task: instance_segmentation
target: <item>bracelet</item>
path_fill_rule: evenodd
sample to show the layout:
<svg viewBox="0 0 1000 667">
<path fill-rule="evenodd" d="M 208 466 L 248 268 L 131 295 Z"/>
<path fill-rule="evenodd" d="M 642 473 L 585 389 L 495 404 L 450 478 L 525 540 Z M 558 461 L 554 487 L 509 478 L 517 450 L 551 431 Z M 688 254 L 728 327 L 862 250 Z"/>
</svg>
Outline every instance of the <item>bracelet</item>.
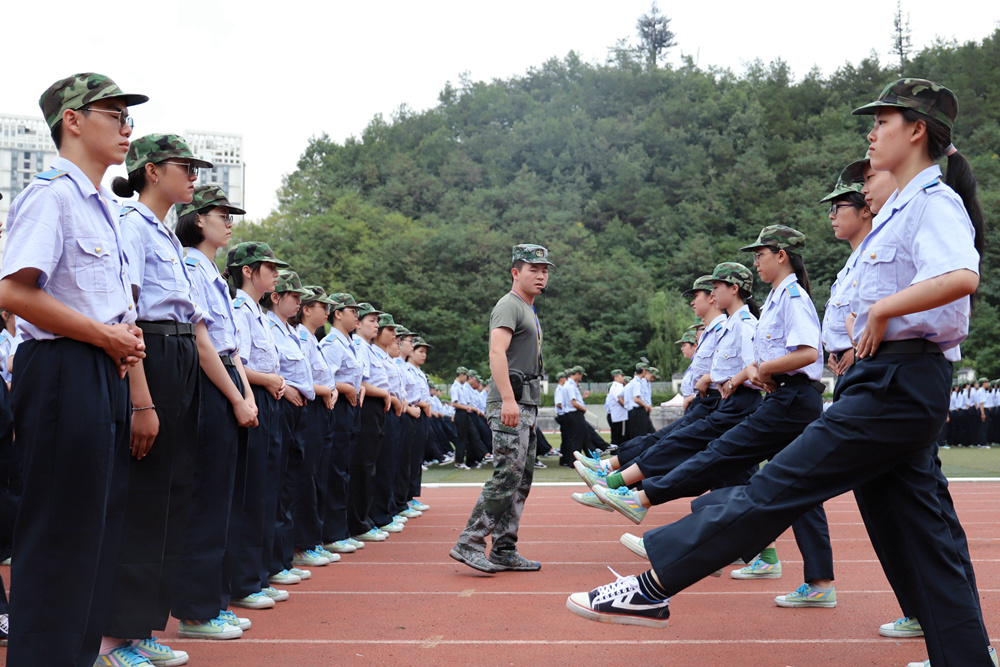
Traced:
<svg viewBox="0 0 1000 667">
<path fill-rule="evenodd" d="M 148 405 L 150 406 L 140 407 L 134 407 L 134 406 L 131 408 L 133 412 L 146 410 L 155 409 L 155 405 Z"/>
</svg>

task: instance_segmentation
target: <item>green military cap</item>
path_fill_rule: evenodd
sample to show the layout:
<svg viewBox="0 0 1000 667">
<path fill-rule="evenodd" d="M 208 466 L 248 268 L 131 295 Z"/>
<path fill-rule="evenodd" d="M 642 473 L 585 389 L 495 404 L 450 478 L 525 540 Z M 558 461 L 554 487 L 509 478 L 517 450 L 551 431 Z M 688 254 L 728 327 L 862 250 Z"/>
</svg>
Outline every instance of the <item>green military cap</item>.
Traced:
<svg viewBox="0 0 1000 667">
<path fill-rule="evenodd" d="M 751 271 L 743 265 L 735 262 L 725 262 L 716 266 L 712 276 L 713 280 L 735 285 L 747 292 L 752 291 L 753 279 Z"/>
<path fill-rule="evenodd" d="M 677 344 L 689 343 L 693 345 L 697 345 L 697 336 L 695 331 L 691 330 L 686 330 L 682 335 L 680 339 L 674 342 Z"/>
<path fill-rule="evenodd" d="M 619 368 L 615 368 L 610 373 L 612 378 L 613 378 L 618 375 L 623 375 L 623 371 Z"/>
<path fill-rule="evenodd" d="M 464 374 L 468 376 L 469 370 L 463 366 L 459 366 L 456 370 L 455 375 L 460 375 Z"/>
<path fill-rule="evenodd" d="M 877 100 L 854 110 L 853 115 L 874 115 L 880 108 L 887 107 L 910 109 L 939 121 L 951 130 L 958 113 L 958 100 L 952 91 L 938 84 L 925 79 L 913 78 L 903 78 L 889 84 L 883 90 Z"/>
<path fill-rule="evenodd" d="M 410 336 L 415 335 L 408 328 L 402 325 L 397 324 L 395 327 L 395 331 L 398 338 Z"/>
<path fill-rule="evenodd" d="M 378 318 L 378 328 L 387 327 L 393 327 L 395 332 L 396 325 L 394 319 L 392 315 L 388 313 L 381 313 Z"/>
<path fill-rule="evenodd" d="M 648 364 L 644 362 L 639 362 L 635 364 L 635 369 L 636 373 L 646 370 L 648 368 Z"/>
<path fill-rule="evenodd" d="M 651 366 L 647 369 L 653 376 L 658 378 L 660 374 L 660 371 L 655 367 Z"/>
<path fill-rule="evenodd" d="M 281 270 L 279 273 L 276 286 L 274 291 L 278 293 L 288 293 L 297 294 L 301 296 L 305 296 L 309 294 L 302 286 L 301 280 L 296 272 L 289 270 Z"/>
<path fill-rule="evenodd" d="M 586 375 L 585 369 L 582 366 L 578 365 L 572 368 L 573 373 L 579 373 L 583 375 Z"/>
<path fill-rule="evenodd" d="M 228 267 L 249 265 L 255 262 L 269 262 L 274 264 L 279 268 L 286 268 L 290 265 L 282 260 L 277 259 L 268 244 L 263 242 L 244 242 L 238 244 L 228 251 L 226 264 Z"/>
<path fill-rule="evenodd" d="M 303 297 L 303 302 L 318 302 L 332 306 L 337 303 L 329 297 L 321 286 L 312 285 L 302 286 L 309 294 Z"/>
<path fill-rule="evenodd" d="M 216 185 L 203 185 L 195 188 L 192 203 L 176 205 L 178 218 L 182 216 L 208 208 L 221 207 L 228 209 L 230 214 L 239 215 L 244 215 L 246 211 L 230 204 L 224 190 Z"/>
<path fill-rule="evenodd" d="M 556 374 L 556 379 L 562 379 L 566 378 L 566 374 L 565 371 L 561 371 Z"/>
<path fill-rule="evenodd" d="M 149 97 L 139 94 L 125 94 L 112 79 L 103 75 L 89 72 L 76 74 L 54 83 L 40 96 L 39 105 L 50 129 L 60 122 L 64 111 L 80 109 L 99 100 L 114 98 L 119 99 L 127 106 L 134 106 L 148 101 Z"/>
<path fill-rule="evenodd" d="M 842 197 L 851 193 L 861 193 L 863 186 L 863 182 L 856 181 L 845 179 L 847 168 L 841 174 L 834 188 L 830 193 L 820 200 L 820 204 Z"/>
<path fill-rule="evenodd" d="M 357 307 L 358 305 L 353 296 L 348 293 L 336 293 L 334 294 L 328 295 L 332 302 L 332 310 L 339 310 L 350 307 Z"/>
<path fill-rule="evenodd" d="M 755 243 L 740 248 L 741 251 L 751 251 L 763 247 L 770 247 L 778 250 L 785 249 L 790 249 L 794 251 L 800 251 L 805 244 L 806 238 L 803 233 L 784 225 L 771 225 L 762 229 Z"/>
<path fill-rule="evenodd" d="M 696 279 L 690 289 L 686 290 L 681 295 L 685 298 L 693 296 L 696 292 L 701 290 L 711 292 L 712 288 L 712 275 L 703 275 Z"/>
<path fill-rule="evenodd" d="M 623 378 L 625 383 L 627 383 L 631 381 L 632 378 L 633 380 L 632 376 L 626 376 Z"/>
<path fill-rule="evenodd" d="M 987 382 L 989 380 L 985 377 L 981 377 L 976 381 L 979 383 Z"/>
<path fill-rule="evenodd" d="M 131 173 L 150 163 L 155 164 L 173 158 L 189 160 L 194 166 L 201 168 L 212 168 L 213 163 L 196 158 L 188 145 L 183 138 L 175 134 L 152 133 L 131 141 L 125 160 L 126 172 Z"/>
<path fill-rule="evenodd" d="M 857 160 L 849 164 L 841 173 L 840 180 L 860 183 L 864 185 L 864 169 L 870 165 L 870 158 L 866 155 L 861 159 Z"/>
<path fill-rule="evenodd" d="M 548 250 L 543 246 L 532 244 L 521 244 L 513 247 L 512 258 L 512 262 L 523 261 L 527 263 L 538 264 L 545 264 L 554 266 L 554 264 L 548 260 Z"/>
<path fill-rule="evenodd" d="M 433 347 L 433 345 L 429 344 L 425 339 L 417 335 L 413 340 L 413 346 L 414 350 L 420 347 Z"/>
<path fill-rule="evenodd" d="M 365 302 L 357 304 L 358 312 L 358 318 L 360 319 L 370 314 L 374 313 L 380 315 L 382 311 L 378 311 L 372 304 Z"/>
</svg>

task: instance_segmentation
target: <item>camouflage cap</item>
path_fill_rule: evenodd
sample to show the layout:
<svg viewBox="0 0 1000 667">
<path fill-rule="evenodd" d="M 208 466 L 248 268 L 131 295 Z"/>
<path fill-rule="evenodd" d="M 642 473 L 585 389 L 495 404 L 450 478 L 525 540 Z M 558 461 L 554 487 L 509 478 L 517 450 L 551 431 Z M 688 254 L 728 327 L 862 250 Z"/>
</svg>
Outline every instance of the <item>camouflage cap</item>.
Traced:
<svg viewBox="0 0 1000 667">
<path fill-rule="evenodd" d="M 433 345 L 429 344 L 425 339 L 417 335 L 413 340 L 413 346 L 414 350 L 420 347 L 433 347 Z"/>
<path fill-rule="evenodd" d="M 985 377 L 981 377 L 976 381 L 979 383 L 983 383 L 988 381 L 989 380 Z"/>
<path fill-rule="evenodd" d="M 679 340 L 675 341 L 676 344 L 688 343 L 693 345 L 697 345 L 697 335 L 695 331 L 689 329 L 684 332 Z"/>
<path fill-rule="evenodd" d="M 763 247 L 770 247 L 778 250 L 789 249 L 797 253 L 805 244 L 806 238 L 803 233 L 784 225 L 771 225 L 763 228 L 755 242 L 741 248 L 740 251 L 751 251 Z"/>
<path fill-rule="evenodd" d="M 204 160 L 197 159 L 183 138 L 175 134 L 152 133 L 131 141 L 125 160 L 126 172 L 131 173 L 150 163 L 155 164 L 172 158 L 187 159 L 198 168 L 211 168 L 213 164 Z"/>
<path fill-rule="evenodd" d="M 690 289 L 686 290 L 682 293 L 682 297 L 686 298 L 691 297 L 698 291 L 706 291 L 711 292 L 712 288 L 712 275 L 703 275 L 695 280 Z"/>
<path fill-rule="evenodd" d="M 377 310 L 372 304 L 365 302 L 357 304 L 358 312 L 358 316 L 359 320 L 367 315 L 372 314 L 380 315 L 383 313 Z"/>
<path fill-rule="evenodd" d="M 566 375 L 565 371 L 561 371 L 556 374 L 556 379 L 565 379 Z"/>
<path fill-rule="evenodd" d="M 578 373 L 584 375 L 586 375 L 585 369 L 582 366 L 578 365 L 576 366 L 575 366 L 571 369 L 574 374 Z"/>
<path fill-rule="evenodd" d="M 378 324 L 379 328 L 386 327 L 393 327 L 395 332 L 396 325 L 393 317 L 391 314 L 382 312 L 378 318 Z"/>
<path fill-rule="evenodd" d="M 660 377 L 660 372 L 658 368 L 651 366 L 646 370 L 650 373 L 656 378 Z"/>
<path fill-rule="evenodd" d="M 329 295 L 329 298 L 333 301 L 332 310 L 340 310 L 349 307 L 357 307 L 358 305 L 353 296 L 348 293 L 337 293 Z"/>
<path fill-rule="evenodd" d="M 289 270 L 283 270 L 279 272 L 277 283 L 274 291 L 277 293 L 290 293 L 302 296 L 309 294 L 302 286 L 301 280 L 296 272 Z"/>
<path fill-rule="evenodd" d="M 631 376 L 626 375 L 623 379 L 625 383 L 627 383 L 631 381 L 632 378 L 633 380 L 633 376 Z"/>
<path fill-rule="evenodd" d="M 889 84 L 883 90 L 877 100 L 854 110 L 852 115 L 874 115 L 881 107 L 908 108 L 943 123 L 947 128 L 951 129 L 958 112 L 958 100 L 952 91 L 927 79 L 911 78 L 903 78 Z"/>
<path fill-rule="evenodd" d="M 513 247 L 512 258 L 512 262 L 522 261 L 534 264 L 545 264 L 554 266 L 554 264 L 548 260 L 548 250 L 543 246 L 532 244 L 521 244 Z"/>
<path fill-rule="evenodd" d="M 725 262 L 716 266 L 712 275 L 713 281 L 718 281 L 737 286 L 747 292 L 752 291 L 753 281 L 753 276 L 751 271 L 744 265 L 734 262 Z"/>
<path fill-rule="evenodd" d="M 220 187 L 216 185 L 205 185 L 196 187 L 192 201 L 187 204 L 180 204 L 176 205 L 178 217 L 212 207 L 222 207 L 228 209 L 230 214 L 239 215 L 245 215 L 246 211 L 231 204 L 230 203 L 224 190 Z"/>
<path fill-rule="evenodd" d="M 636 373 L 646 370 L 648 368 L 648 364 L 640 361 L 635 364 L 635 369 Z"/>
<path fill-rule="evenodd" d="M 138 105 L 148 101 L 149 97 L 139 94 L 125 94 L 112 79 L 103 75 L 89 72 L 76 74 L 53 83 L 40 97 L 39 105 L 50 129 L 60 122 L 64 111 L 80 109 L 98 100 L 114 98 L 121 99 L 126 106 Z"/>
<path fill-rule="evenodd" d="M 828 202 L 852 193 L 861 193 L 863 186 L 863 181 L 856 181 L 844 178 L 847 172 L 846 168 L 841 174 L 833 190 L 818 202 L 823 203 Z"/>
<path fill-rule="evenodd" d="M 257 262 L 269 262 L 274 264 L 278 268 L 286 268 L 290 266 L 288 263 L 275 257 L 273 252 L 267 243 L 261 242 L 244 242 L 238 244 L 229 250 L 226 263 L 227 267 L 243 266 Z"/>
<path fill-rule="evenodd" d="M 610 373 L 611 377 L 613 378 L 619 375 L 623 375 L 623 371 L 619 368 L 614 368 Z"/>
<path fill-rule="evenodd" d="M 329 297 L 321 286 L 312 285 L 302 286 L 309 294 L 303 297 L 303 302 L 318 302 L 333 306 L 336 302 Z"/>
<path fill-rule="evenodd" d="M 398 339 L 399 338 L 415 335 L 415 334 L 406 327 L 402 325 L 395 325 L 395 331 Z"/>
<path fill-rule="evenodd" d="M 839 180 L 859 183 L 864 184 L 864 171 L 870 164 L 870 157 L 866 154 L 863 158 L 850 163 L 841 173 Z"/>
</svg>

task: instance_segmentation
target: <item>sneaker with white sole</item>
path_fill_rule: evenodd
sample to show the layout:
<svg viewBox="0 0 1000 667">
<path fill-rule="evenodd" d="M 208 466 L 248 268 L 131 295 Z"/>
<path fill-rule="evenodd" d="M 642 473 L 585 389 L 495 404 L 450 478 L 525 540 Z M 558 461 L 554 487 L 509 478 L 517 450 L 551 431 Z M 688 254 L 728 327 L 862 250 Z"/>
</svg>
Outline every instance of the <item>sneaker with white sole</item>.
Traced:
<svg viewBox="0 0 1000 667">
<path fill-rule="evenodd" d="M 236 639 L 242 636 L 243 632 L 239 627 L 231 625 L 217 617 L 207 621 L 197 621 L 181 620 L 178 629 L 178 637 L 220 640 Z"/>
<path fill-rule="evenodd" d="M 271 599 L 272 601 L 277 602 L 288 600 L 290 596 L 288 591 L 281 589 L 277 589 L 272 586 L 267 587 L 262 589 L 261 593 Z"/>
<path fill-rule="evenodd" d="M 143 656 L 137 653 L 130 642 L 116 648 L 106 655 L 100 655 L 94 663 L 94 667 L 152 667 L 153 663 Z"/>
<path fill-rule="evenodd" d="M 581 451 L 574 451 L 573 454 L 575 459 L 590 469 L 596 472 L 602 472 L 607 473 L 607 468 L 600 456 L 592 452 L 586 454 Z"/>
<path fill-rule="evenodd" d="M 230 624 L 240 628 L 243 631 L 249 630 L 252 626 L 250 618 L 238 617 L 234 612 L 227 610 L 220 611 L 219 618 Z"/>
<path fill-rule="evenodd" d="M 392 521 L 395 523 L 404 524 L 408 522 L 408 517 L 405 517 L 400 514 L 393 515 Z"/>
<path fill-rule="evenodd" d="M 613 512 L 613 508 L 603 503 L 593 491 L 583 493 L 572 493 L 571 498 L 575 501 L 583 505 L 604 511 Z"/>
<path fill-rule="evenodd" d="M 342 540 L 351 546 L 353 546 L 358 550 L 363 549 L 366 544 L 362 541 L 357 540 L 352 537 Z"/>
<path fill-rule="evenodd" d="M 536 458 L 534 463 L 534 467 L 537 469 L 547 469 L 547 467 L 540 459 Z"/>
<path fill-rule="evenodd" d="M 918 620 L 914 617 L 902 617 L 892 622 L 881 625 L 879 629 L 879 634 L 886 637 L 897 638 L 912 638 L 925 636 Z"/>
<path fill-rule="evenodd" d="M 301 578 L 291 573 L 286 569 L 277 573 L 271 574 L 268 578 L 269 583 L 283 585 L 293 585 L 301 582 Z"/>
<path fill-rule="evenodd" d="M 831 586 L 827 591 L 820 591 L 808 583 L 803 583 L 799 588 L 789 594 L 775 597 L 776 606 L 787 608 L 813 607 L 824 608 L 832 608 L 837 606 L 835 589 Z"/>
<path fill-rule="evenodd" d="M 605 473 L 592 470 L 579 461 L 573 463 L 574 468 L 583 480 L 592 491 L 595 487 L 607 487 L 607 476 Z"/>
<path fill-rule="evenodd" d="M 321 556 L 328 559 L 330 563 L 338 562 L 341 560 L 341 556 L 338 554 L 327 550 L 321 545 L 317 545 L 313 550 Z"/>
<path fill-rule="evenodd" d="M 347 553 L 352 553 L 358 549 L 358 547 L 350 543 L 349 540 L 339 540 L 334 542 L 323 545 L 324 549 L 329 552 L 342 554 Z"/>
<path fill-rule="evenodd" d="M 404 524 L 393 522 L 379 528 L 382 531 L 386 533 L 401 533 L 404 529 Z"/>
<path fill-rule="evenodd" d="M 362 534 L 353 536 L 353 539 L 363 543 L 368 542 L 379 542 L 387 539 L 388 535 L 382 532 L 376 528 L 368 531 Z"/>
<path fill-rule="evenodd" d="M 615 582 L 596 588 L 588 593 L 575 593 L 569 596 L 566 606 L 571 612 L 587 619 L 599 622 L 655 628 L 667 628 L 669 615 L 669 599 L 660 601 L 649 600 L 642 594 L 637 577 L 633 575 L 623 577 L 612 570 L 617 578 Z"/>
<path fill-rule="evenodd" d="M 412 509 L 422 512 L 428 511 L 431 507 L 415 499 L 411 499 L 407 504 Z"/>
<path fill-rule="evenodd" d="M 319 567 L 327 565 L 330 561 L 326 558 L 320 555 L 311 549 L 304 550 L 296 549 L 292 561 L 292 565 L 299 567 Z M 274 582 L 277 583 L 286 583 L 284 582 Z"/>
<path fill-rule="evenodd" d="M 648 510 L 640 504 L 637 492 L 625 487 L 613 489 L 595 486 L 594 492 L 601 501 L 620 513 L 637 525 L 641 523 Z"/>
<path fill-rule="evenodd" d="M 311 570 L 296 567 L 292 567 L 287 571 L 291 574 L 299 577 L 301 581 L 310 580 L 312 575 Z"/>
<path fill-rule="evenodd" d="M 177 650 L 173 650 L 169 647 L 158 642 L 156 637 L 137 641 L 133 640 L 131 644 L 134 651 L 149 661 L 156 667 L 175 667 L 186 664 L 189 660 L 189 656 L 185 651 Z"/>
<path fill-rule="evenodd" d="M 273 608 L 276 602 L 262 592 L 254 593 L 242 598 L 230 600 L 230 605 L 236 607 L 252 609 L 260 609 Z"/>
<path fill-rule="evenodd" d="M 731 578 L 744 580 L 751 579 L 776 579 L 781 577 L 781 565 L 780 561 L 774 564 L 769 564 L 765 562 L 758 557 L 750 564 L 742 568 L 731 571 Z"/>
<path fill-rule="evenodd" d="M 643 538 L 627 533 L 626 533 L 621 536 L 620 541 L 621 544 L 637 555 L 647 560 L 649 559 L 645 549 Z"/>
<path fill-rule="evenodd" d="M 400 512 L 399 516 L 409 519 L 417 518 L 422 516 L 422 512 L 413 509 L 408 507 L 408 508 Z"/>
<path fill-rule="evenodd" d="M 0 646 L 7 646 L 9 629 L 9 614 L 5 613 L 0 615 Z"/>
</svg>

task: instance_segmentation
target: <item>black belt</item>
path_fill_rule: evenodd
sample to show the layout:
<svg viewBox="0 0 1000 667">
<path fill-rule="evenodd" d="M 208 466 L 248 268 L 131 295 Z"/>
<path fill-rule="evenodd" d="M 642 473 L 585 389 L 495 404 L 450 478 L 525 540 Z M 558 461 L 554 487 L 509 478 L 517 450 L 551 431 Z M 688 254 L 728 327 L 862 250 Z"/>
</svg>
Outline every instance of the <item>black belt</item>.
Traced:
<svg viewBox="0 0 1000 667">
<path fill-rule="evenodd" d="M 177 335 L 194 336 L 194 325 L 190 323 L 185 323 L 166 320 L 153 322 L 149 321 L 139 321 L 135 324 L 146 334 L 165 335 L 163 336 Z"/>
<path fill-rule="evenodd" d="M 705 397 L 721 397 L 721 393 L 718 389 L 708 388 L 705 393 Z"/>
<path fill-rule="evenodd" d="M 826 388 L 822 382 L 810 380 L 807 375 L 800 373 L 794 374 L 776 374 L 772 375 L 772 380 L 779 386 L 802 384 L 808 384 L 823 394 Z"/>
<path fill-rule="evenodd" d="M 896 341 L 885 341 L 881 342 L 875 354 L 943 354 L 939 345 L 935 343 L 921 338 Z"/>
<path fill-rule="evenodd" d="M 227 355 L 219 355 L 222 362 L 225 367 L 235 368 L 235 363 L 232 357 Z"/>
</svg>

